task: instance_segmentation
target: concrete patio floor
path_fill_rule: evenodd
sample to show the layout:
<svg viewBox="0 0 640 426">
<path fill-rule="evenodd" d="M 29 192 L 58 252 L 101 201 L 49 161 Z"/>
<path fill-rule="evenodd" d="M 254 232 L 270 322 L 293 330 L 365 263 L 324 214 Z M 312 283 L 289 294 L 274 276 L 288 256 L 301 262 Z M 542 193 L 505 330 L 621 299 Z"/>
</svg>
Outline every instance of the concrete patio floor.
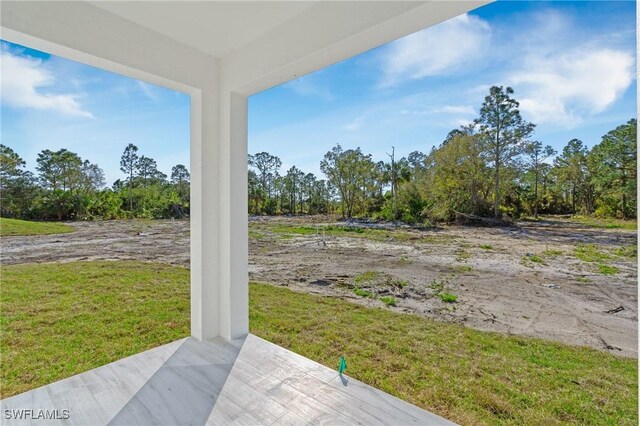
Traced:
<svg viewBox="0 0 640 426">
<path fill-rule="evenodd" d="M 250 334 L 246 338 L 230 341 L 219 339 L 203 342 L 189 337 L 115 362 L 1 401 L 2 424 L 129 425 L 151 424 L 282 425 L 329 424 L 449 425 L 453 423 L 351 378 L 339 376 L 336 371 Z M 37 410 L 46 410 L 55 417 L 69 417 L 57 420 L 34 419 L 45 414 Z M 21 420 L 13 418 L 21 414 L 29 418 Z"/>
</svg>

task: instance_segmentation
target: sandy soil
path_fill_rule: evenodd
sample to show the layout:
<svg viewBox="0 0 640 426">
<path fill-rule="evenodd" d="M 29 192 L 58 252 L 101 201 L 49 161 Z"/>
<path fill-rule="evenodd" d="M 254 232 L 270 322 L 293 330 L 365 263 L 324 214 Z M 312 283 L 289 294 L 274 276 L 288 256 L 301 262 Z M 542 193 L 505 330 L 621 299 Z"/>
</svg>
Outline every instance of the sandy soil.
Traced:
<svg viewBox="0 0 640 426">
<path fill-rule="evenodd" d="M 274 224 L 306 224 L 311 221 L 322 222 L 327 218 L 251 218 L 249 279 L 287 286 L 295 290 L 334 296 L 371 306 L 384 306 L 379 300 L 356 296 L 353 292 L 356 275 L 367 272 L 376 278 L 356 283 L 359 287 L 380 296 L 389 295 L 396 298 L 397 306 L 391 309 L 463 324 L 477 329 L 544 338 L 572 344 L 589 346 L 619 355 L 637 357 L 637 259 L 611 255 L 607 263 L 620 269 L 616 275 L 601 275 L 595 264 L 577 259 L 574 250 L 578 244 L 595 244 L 600 251 L 610 253 L 621 247 L 637 245 L 636 232 L 632 231 L 588 228 L 572 222 L 555 220 L 521 224 L 513 228 L 446 227 L 433 230 L 403 230 L 411 234 L 409 239 L 390 238 L 378 241 L 365 238 L 305 236 L 285 237 L 272 231 Z M 111 221 L 70 223 L 78 231 L 62 235 L 2 238 L 1 260 L 4 264 L 109 259 L 132 259 L 189 265 L 188 221 Z M 445 291 L 458 295 L 458 301 L 452 304 L 441 301 L 437 294 Z M 531 255 L 541 255 L 544 264 L 530 261 Z M 550 249 L 562 253 L 542 254 Z"/>
</svg>

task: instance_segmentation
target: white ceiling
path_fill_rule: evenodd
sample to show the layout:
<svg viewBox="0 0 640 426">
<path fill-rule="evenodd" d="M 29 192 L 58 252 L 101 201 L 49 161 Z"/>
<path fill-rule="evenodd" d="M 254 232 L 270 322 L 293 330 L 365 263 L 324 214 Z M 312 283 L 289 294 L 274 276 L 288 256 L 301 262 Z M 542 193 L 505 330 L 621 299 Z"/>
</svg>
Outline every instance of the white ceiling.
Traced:
<svg viewBox="0 0 640 426">
<path fill-rule="evenodd" d="M 95 6 L 197 49 L 213 57 L 221 57 L 241 47 L 262 36 L 317 3 L 318 1 L 145 1 L 90 1 Z"/>
<path fill-rule="evenodd" d="M 466 12 L 491 0 L 396 0 L 342 1 L 320 0 L 292 1 L 178 1 L 14 1 L 0 0 L 2 11 L 0 15 L 0 31 L 3 39 L 148 81 L 187 91 L 197 88 L 209 87 L 221 81 L 237 93 L 249 95 L 314 71 L 416 31 Z M 221 58 L 218 63 L 211 58 Z"/>
</svg>

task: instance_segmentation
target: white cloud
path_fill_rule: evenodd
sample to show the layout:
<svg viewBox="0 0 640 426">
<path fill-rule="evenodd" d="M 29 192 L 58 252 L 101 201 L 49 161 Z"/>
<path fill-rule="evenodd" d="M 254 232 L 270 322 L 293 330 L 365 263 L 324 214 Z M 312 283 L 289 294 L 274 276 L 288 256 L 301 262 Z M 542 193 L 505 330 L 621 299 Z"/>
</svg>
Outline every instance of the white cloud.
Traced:
<svg viewBox="0 0 640 426">
<path fill-rule="evenodd" d="M 304 76 L 286 83 L 282 86 L 293 91 L 299 95 L 304 96 L 311 96 L 320 98 L 327 101 L 332 101 L 334 97 L 329 87 L 327 82 L 323 77 L 323 72 L 321 71 L 305 76 Z"/>
<path fill-rule="evenodd" d="M 476 114 L 475 110 L 472 106 L 464 105 L 446 105 L 446 106 L 435 108 L 432 112 L 439 113 L 457 114 L 468 115 L 472 115 Z"/>
<path fill-rule="evenodd" d="M 357 130 L 357 129 L 361 128 L 364 123 L 364 117 L 359 117 L 343 126 L 344 129 L 351 131 Z"/>
<path fill-rule="evenodd" d="M 532 54 L 525 59 L 520 70 L 514 72 L 506 78 L 517 90 L 521 109 L 527 118 L 537 123 L 552 123 L 572 127 L 580 123 L 585 116 L 600 113 L 622 96 L 634 79 L 634 58 L 630 53 L 619 50 L 581 46 L 571 51 L 543 56 Z"/>
<path fill-rule="evenodd" d="M 1 96 L 3 103 L 14 107 L 56 111 L 62 114 L 90 118 L 94 117 L 92 113 L 83 109 L 77 99 L 79 95 L 71 94 L 58 94 L 42 91 L 46 88 L 53 86 L 56 80 L 54 76 L 45 66 L 43 61 L 17 55 L 3 48 L 0 52 L 1 87 L 2 91 Z"/>
<path fill-rule="evenodd" d="M 475 115 L 476 113 L 475 109 L 471 106 L 465 105 L 446 105 L 427 109 L 419 109 L 411 110 L 407 109 L 403 109 L 399 112 L 404 115 L 427 115 L 440 114 L 463 115 Z"/>
<path fill-rule="evenodd" d="M 433 76 L 448 74 L 458 70 L 465 65 L 471 64 L 481 58 L 489 47 L 491 36 L 491 28 L 487 22 L 476 16 L 465 14 L 410 35 L 389 44 L 382 55 L 382 68 L 383 74 L 380 85 L 384 87 L 395 86 L 405 80 L 413 80 Z"/>
<path fill-rule="evenodd" d="M 154 88 L 155 89 L 153 85 L 138 80 L 137 82 L 139 87 L 145 96 L 156 103 L 159 99 L 159 95 L 155 92 Z"/>
</svg>

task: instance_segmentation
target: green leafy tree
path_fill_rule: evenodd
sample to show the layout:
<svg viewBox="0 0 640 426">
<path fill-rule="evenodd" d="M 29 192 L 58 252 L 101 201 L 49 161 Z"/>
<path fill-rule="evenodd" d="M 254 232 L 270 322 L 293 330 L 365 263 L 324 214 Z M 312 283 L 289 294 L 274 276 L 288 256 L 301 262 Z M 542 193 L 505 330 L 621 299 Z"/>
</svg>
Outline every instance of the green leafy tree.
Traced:
<svg viewBox="0 0 640 426">
<path fill-rule="evenodd" d="M 494 217 L 499 219 L 500 211 L 500 189 L 501 167 L 520 153 L 521 143 L 533 133 L 535 125 L 524 120 L 520 115 L 518 102 L 510 96 L 514 93 L 512 87 L 492 86 L 480 109 L 480 116 L 475 122 L 480 125 L 483 142 L 488 155 L 493 165 L 494 173 Z"/>
<path fill-rule="evenodd" d="M 120 170 L 128 176 L 129 198 L 129 211 L 132 212 L 133 210 L 133 201 L 132 190 L 139 157 L 138 157 L 137 153 L 139 148 L 131 143 L 130 142 L 125 149 L 121 157 L 120 166 Z"/>
<path fill-rule="evenodd" d="M 579 204 L 585 200 L 584 191 L 588 184 L 587 173 L 587 158 L 588 150 L 584 145 L 582 141 L 578 139 L 572 139 L 566 145 L 559 156 L 555 158 L 554 163 L 558 177 L 558 183 L 566 188 L 565 193 L 569 192 L 569 197 L 564 197 L 570 199 L 571 211 L 573 214 L 577 213 Z M 590 210 L 587 205 L 586 214 Z"/>
<path fill-rule="evenodd" d="M 1 183 L 6 182 L 24 173 L 24 169 L 26 162 L 14 151 L 10 147 L 0 144 L 0 175 Z"/>
<path fill-rule="evenodd" d="M 148 185 L 150 180 L 156 177 L 160 173 L 158 170 L 156 161 L 153 159 L 142 155 L 135 164 L 136 173 L 138 178 L 140 178 L 144 186 Z"/>
<path fill-rule="evenodd" d="M 12 217 L 28 216 L 33 200 L 37 195 L 38 189 L 35 178 L 32 173 L 24 169 L 26 162 L 14 151 L 10 147 L 0 144 L 0 202 L 2 215 Z"/>
<path fill-rule="evenodd" d="M 101 189 L 105 186 L 105 179 L 104 172 L 97 164 L 93 164 L 86 160 L 82 163 L 81 170 L 81 178 L 79 183 L 79 187 L 84 193 L 97 191 Z"/>
<path fill-rule="evenodd" d="M 279 171 L 282 164 L 281 160 L 276 156 L 274 156 L 266 152 L 261 152 L 254 155 L 249 155 L 248 162 L 250 166 L 255 168 L 262 187 L 262 192 L 264 195 L 263 204 L 266 204 L 268 199 L 270 199 L 275 185 L 275 179 Z"/>
<path fill-rule="evenodd" d="M 619 210 L 623 218 L 629 218 L 635 215 L 637 199 L 637 181 L 636 177 L 637 163 L 637 122 L 635 118 L 611 131 L 602 137 L 601 143 L 595 146 L 592 152 L 593 159 L 599 170 L 597 178 L 604 189 L 620 200 Z"/>
<path fill-rule="evenodd" d="M 550 145 L 544 146 L 541 141 L 530 141 L 525 144 L 524 151 L 526 158 L 528 169 L 534 174 L 534 217 L 537 218 L 538 214 L 539 199 L 538 194 L 538 187 L 540 180 L 541 168 L 545 161 L 557 153 Z"/>
<path fill-rule="evenodd" d="M 248 198 L 249 214 L 259 214 L 260 204 L 264 197 L 261 184 L 259 178 L 254 170 L 248 170 Z"/>
<path fill-rule="evenodd" d="M 425 169 L 425 163 L 427 156 L 423 153 L 419 151 L 413 151 L 407 156 L 407 160 L 411 169 L 412 177 L 416 175 L 418 171 Z"/>
<path fill-rule="evenodd" d="M 288 211 L 293 214 L 297 214 L 297 204 L 300 203 L 302 190 L 303 181 L 305 174 L 295 166 L 292 166 L 287 172 L 284 178 L 285 188 L 288 195 Z"/>
<path fill-rule="evenodd" d="M 487 163 L 487 159 L 480 139 L 482 135 L 475 133 L 472 128 L 466 128 L 457 132 L 446 140 L 436 149 L 431 152 L 427 161 L 430 165 L 425 176 L 420 183 L 429 202 L 425 202 L 426 212 L 429 219 L 436 221 L 442 220 L 449 221 L 455 219 L 455 212 L 478 214 L 484 214 L 488 208 L 487 198 L 490 194 L 492 177 Z"/>
<path fill-rule="evenodd" d="M 332 150 L 326 153 L 320 165 L 321 170 L 327 177 L 329 182 L 337 189 L 340 199 L 342 213 L 343 217 L 351 218 L 358 203 L 358 201 L 362 201 L 366 192 L 368 181 L 375 167 L 370 155 L 363 154 L 360 148 L 352 149 L 344 151 L 338 143 Z"/>
<path fill-rule="evenodd" d="M 178 193 L 182 202 L 188 202 L 190 197 L 189 193 L 190 175 L 189 170 L 183 164 L 178 164 L 173 167 L 171 171 L 171 182 L 177 187 Z"/>
</svg>

